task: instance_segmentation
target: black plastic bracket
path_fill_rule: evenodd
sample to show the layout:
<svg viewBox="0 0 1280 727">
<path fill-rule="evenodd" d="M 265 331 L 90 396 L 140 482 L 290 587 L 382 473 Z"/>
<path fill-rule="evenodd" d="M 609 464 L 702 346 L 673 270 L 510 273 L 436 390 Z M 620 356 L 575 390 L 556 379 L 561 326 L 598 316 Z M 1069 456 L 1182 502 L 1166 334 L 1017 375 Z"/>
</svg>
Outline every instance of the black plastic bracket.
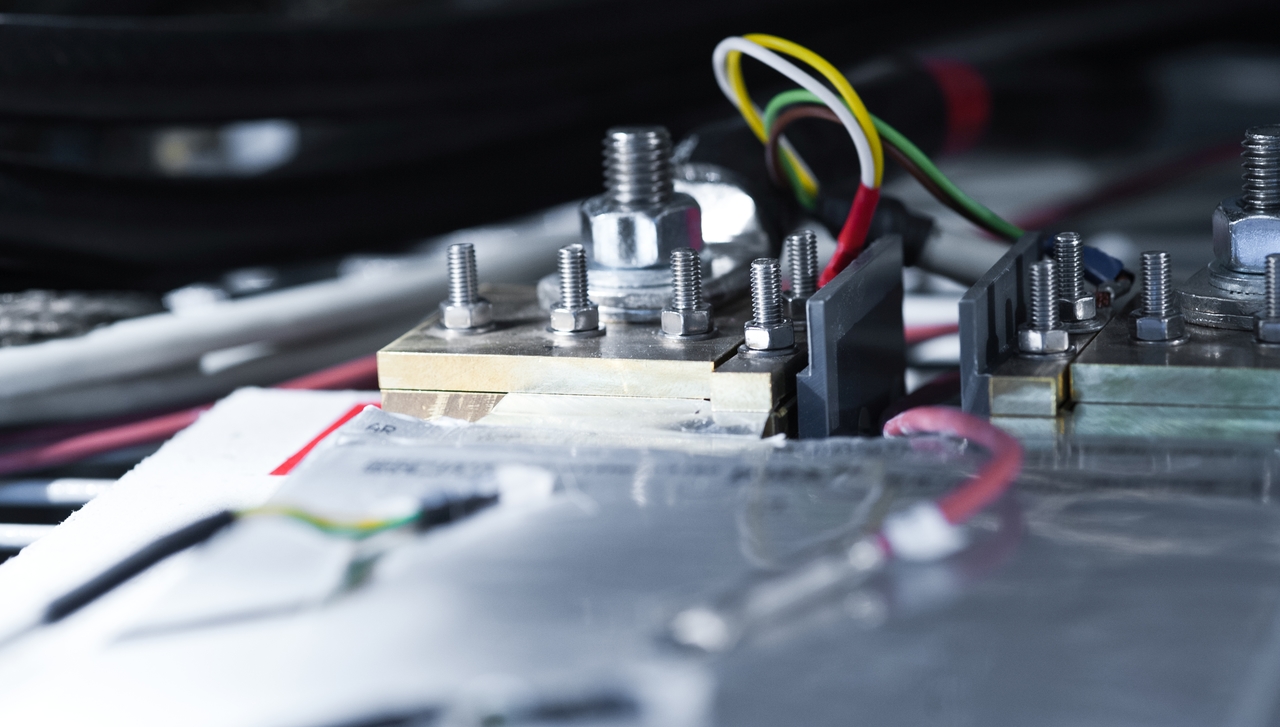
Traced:
<svg viewBox="0 0 1280 727">
<path fill-rule="evenodd" d="M 960 364 L 961 376 L 961 401 L 963 410 L 972 414 L 987 416 L 990 412 L 989 384 L 991 372 L 1016 353 L 1018 327 L 1028 319 L 1029 281 L 1029 268 L 1040 256 L 1040 233 L 1032 232 L 1026 234 L 979 280 L 968 290 L 959 303 Z"/>
<path fill-rule="evenodd" d="M 903 297 L 903 250 L 900 236 L 890 235 L 875 241 L 848 267 L 819 290 L 806 304 L 809 365 L 796 376 L 798 429 L 800 438 L 819 438 L 837 435 L 875 434 L 882 412 L 904 392 L 905 352 L 902 311 Z"/>
</svg>

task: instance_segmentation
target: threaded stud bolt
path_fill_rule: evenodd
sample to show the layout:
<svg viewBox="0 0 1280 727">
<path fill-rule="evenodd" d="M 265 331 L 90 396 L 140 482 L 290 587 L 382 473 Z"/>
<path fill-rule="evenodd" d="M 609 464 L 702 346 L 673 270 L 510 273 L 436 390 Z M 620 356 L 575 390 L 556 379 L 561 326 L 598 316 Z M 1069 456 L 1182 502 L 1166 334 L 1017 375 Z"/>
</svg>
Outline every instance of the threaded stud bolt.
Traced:
<svg viewBox="0 0 1280 727">
<path fill-rule="evenodd" d="M 1074 232 L 1064 232 L 1056 236 L 1054 243 L 1054 258 L 1057 272 L 1056 295 L 1060 318 L 1073 323 L 1093 320 L 1097 314 L 1096 298 L 1087 291 L 1084 278 L 1083 247 L 1080 235 Z"/>
<path fill-rule="evenodd" d="M 447 248 L 448 288 L 448 299 L 441 304 L 441 324 L 448 330 L 462 332 L 479 332 L 493 328 L 492 304 L 479 296 L 479 289 L 474 246 L 469 243 L 456 243 Z"/>
<path fill-rule="evenodd" d="M 589 300 L 587 264 L 585 248 L 580 244 L 572 244 L 559 249 L 557 257 L 559 275 L 560 301 L 551 311 L 550 330 L 558 334 L 587 335 L 598 335 L 603 332 L 599 325 L 598 307 Z"/>
<path fill-rule="evenodd" d="M 1172 313 L 1172 289 L 1169 253 L 1162 251 L 1142 252 L 1141 263 L 1143 279 L 1142 309 L 1144 316 L 1167 317 Z"/>
<path fill-rule="evenodd" d="M 791 296 L 795 299 L 808 299 L 817 292 L 819 274 L 817 240 L 815 233 L 810 230 L 803 230 L 787 237 L 784 244 L 788 253 L 788 260 L 791 271 Z"/>
<path fill-rule="evenodd" d="M 1186 322 L 1175 299 L 1171 278 L 1170 256 L 1165 251 L 1150 251 L 1141 254 L 1142 291 L 1140 308 L 1132 316 L 1130 322 L 1131 335 L 1137 342 L 1173 344 L 1186 340 L 1187 334 Z"/>
<path fill-rule="evenodd" d="M 782 305 L 780 265 L 776 259 L 760 258 L 751 263 L 751 284 L 753 319 L 744 325 L 745 352 L 771 352 L 789 350 L 795 343 L 794 328 L 790 319 L 784 315 Z"/>
<path fill-rule="evenodd" d="M 1054 300 L 1055 278 L 1055 262 L 1051 260 L 1041 260 L 1032 265 L 1030 271 L 1031 299 L 1031 327 L 1038 331 L 1048 331 L 1060 327 L 1060 320 Z"/>
<path fill-rule="evenodd" d="M 1019 350 L 1025 354 L 1041 355 L 1065 353 L 1071 349 L 1070 336 L 1061 323 L 1056 297 L 1057 285 L 1055 261 L 1046 259 L 1035 262 L 1030 267 L 1030 322 L 1018 331 Z"/>
<path fill-rule="evenodd" d="M 1244 169 L 1243 200 L 1246 209 L 1258 211 L 1275 211 L 1280 208 L 1280 125 L 1269 125 L 1249 128 L 1245 133 L 1242 156 Z"/>
<path fill-rule="evenodd" d="M 617 202 L 638 207 L 657 206 L 667 201 L 673 194 L 672 142 L 668 130 L 661 126 L 621 126 L 609 129 L 604 142 L 605 170 L 605 183 L 608 194 Z"/>
<path fill-rule="evenodd" d="M 762 258 L 753 261 L 751 267 L 751 284 L 753 319 L 758 326 L 774 326 L 782 323 L 780 268 L 776 259 Z"/>
<path fill-rule="evenodd" d="M 456 305 L 465 305 L 474 303 L 478 297 L 478 285 L 474 246 L 470 243 L 459 243 L 450 245 L 447 251 L 447 259 L 449 279 L 449 301 Z"/>
<path fill-rule="evenodd" d="M 701 260 L 697 252 L 689 248 L 680 248 L 672 251 L 670 259 L 672 271 L 672 301 L 661 313 L 661 330 L 666 336 L 677 337 L 703 336 L 712 330 L 711 309 L 703 298 Z"/>
</svg>

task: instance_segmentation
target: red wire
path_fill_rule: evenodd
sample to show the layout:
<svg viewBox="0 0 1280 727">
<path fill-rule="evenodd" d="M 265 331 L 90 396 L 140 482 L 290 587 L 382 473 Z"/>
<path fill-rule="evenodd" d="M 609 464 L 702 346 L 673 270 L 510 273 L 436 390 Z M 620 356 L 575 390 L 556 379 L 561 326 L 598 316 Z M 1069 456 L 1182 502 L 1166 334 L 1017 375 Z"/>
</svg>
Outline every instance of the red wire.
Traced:
<svg viewBox="0 0 1280 727">
<path fill-rule="evenodd" d="M 957 333 L 959 329 L 958 324 L 948 324 L 910 326 L 904 327 L 904 338 L 907 346 L 915 345 L 933 339 Z"/>
<path fill-rule="evenodd" d="M 819 278 L 819 286 L 824 285 L 847 267 L 860 253 L 864 246 L 875 209 L 877 205 L 880 193 L 879 188 L 869 188 L 860 184 L 845 222 L 837 238 L 837 247 L 833 256 Z"/>
<path fill-rule="evenodd" d="M 34 470 L 72 463 L 96 455 L 127 447 L 151 443 L 168 438 L 195 422 L 198 417 L 213 405 L 207 404 L 122 425 L 112 426 L 66 438 L 56 442 L 0 454 L 0 474 Z M 376 387 L 376 357 L 371 355 L 281 383 L 275 388 L 296 389 L 341 389 L 357 387 L 371 383 Z"/>
<path fill-rule="evenodd" d="M 1023 461 L 1023 449 L 1016 439 L 984 420 L 947 407 L 919 407 L 902 413 L 891 419 L 884 426 L 883 431 L 886 436 L 902 436 L 918 433 L 950 434 L 973 442 L 985 448 L 991 453 L 991 457 L 973 478 L 945 495 L 937 501 L 938 508 L 949 523 L 956 525 L 963 523 L 1004 494 L 1018 477 Z"/>
</svg>

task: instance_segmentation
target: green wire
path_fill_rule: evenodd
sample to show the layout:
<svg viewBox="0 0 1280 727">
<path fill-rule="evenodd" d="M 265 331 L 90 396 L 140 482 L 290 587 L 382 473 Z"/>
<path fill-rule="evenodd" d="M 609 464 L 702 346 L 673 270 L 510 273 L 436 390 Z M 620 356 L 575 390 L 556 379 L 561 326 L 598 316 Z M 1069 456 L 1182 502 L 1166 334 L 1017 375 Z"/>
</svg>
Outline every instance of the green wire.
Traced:
<svg viewBox="0 0 1280 727">
<path fill-rule="evenodd" d="M 241 512 L 240 516 L 259 515 L 273 515 L 290 518 L 309 525 L 329 535 L 359 539 L 363 539 L 379 533 L 412 524 L 418 520 L 420 513 L 415 513 L 397 518 L 364 524 L 351 524 L 341 523 L 295 508 L 279 508 L 265 507 Z"/>
<path fill-rule="evenodd" d="M 871 116 L 879 134 L 899 149 L 956 202 L 985 223 L 993 232 L 1015 240 L 1023 234 L 1023 230 L 1002 218 L 966 194 L 946 177 L 921 150 L 895 129 L 877 117 Z M 785 107 L 799 103 L 823 103 L 817 96 L 804 89 L 793 89 L 779 94 L 769 101 L 764 114 L 765 128 L 771 129 L 778 116 Z M 785 157 L 783 162 L 789 176 L 795 183 L 795 175 Z"/>
</svg>

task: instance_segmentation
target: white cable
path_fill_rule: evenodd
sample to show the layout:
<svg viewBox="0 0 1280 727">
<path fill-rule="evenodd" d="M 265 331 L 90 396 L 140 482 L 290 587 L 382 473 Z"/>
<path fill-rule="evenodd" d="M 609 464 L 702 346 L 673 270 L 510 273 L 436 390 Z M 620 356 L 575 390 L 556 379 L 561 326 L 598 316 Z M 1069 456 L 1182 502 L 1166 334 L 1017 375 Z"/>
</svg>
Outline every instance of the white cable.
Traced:
<svg viewBox="0 0 1280 727">
<path fill-rule="evenodd" d="M 742 37 L 729 37 L 719 43 L 713 52 L 713 68 L 717 82 L 724 95 L 737 107 L 738 100 L 729 82 L 726 69 L 728 54 L 732 51 L 739 51 L 767 65 L 815 95 L 835 113 L 851 136 L 859 158 L 861 184 L 870 189 L 875 189 L 875 169 L 871 147 L 866 135 L 848 108 L 837 95 L 825 85 L 795 65 L 764 47 Z M 757 116 L 761 115 L 760 109 L 756 108 Z"/>
</svg>

